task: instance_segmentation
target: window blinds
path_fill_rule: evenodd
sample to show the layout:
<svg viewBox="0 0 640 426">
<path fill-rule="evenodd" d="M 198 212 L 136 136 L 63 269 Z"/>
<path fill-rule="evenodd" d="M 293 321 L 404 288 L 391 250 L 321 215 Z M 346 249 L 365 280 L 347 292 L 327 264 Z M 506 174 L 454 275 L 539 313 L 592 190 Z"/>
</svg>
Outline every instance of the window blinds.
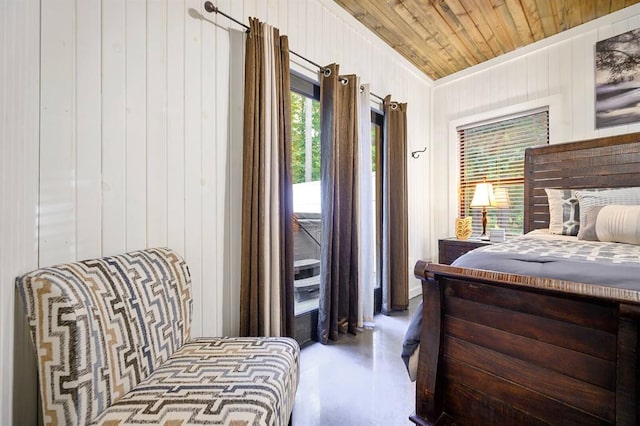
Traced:
<svg viewBox="0 0 640 426">
<path fill-rule="evenodd" d="M 523 233 L 524 209 L 523 197 L 524 193 L 524 152 L 526 147 L 549 144 L 548 109 L 545 108 L 489 122 L 458 128 L 460 173 L 459 202 L 459 217 L 473 216 L 474 234 L 479 234 L 481 230 L 482 208 L 469 208 L 473 196 L 476 184 L 486 181 L 493 184 L 494 192 L 498 193 L 498 208 L 487 208 L 487 232 L 496 227 L 503 228 L 509 236 Z"/>
</svg>

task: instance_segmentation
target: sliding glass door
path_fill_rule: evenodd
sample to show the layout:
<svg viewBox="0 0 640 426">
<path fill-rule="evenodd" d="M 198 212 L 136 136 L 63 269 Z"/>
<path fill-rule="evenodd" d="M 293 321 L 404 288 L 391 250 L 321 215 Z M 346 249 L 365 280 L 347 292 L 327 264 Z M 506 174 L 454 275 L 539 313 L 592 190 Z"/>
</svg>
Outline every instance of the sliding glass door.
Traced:
<svg viewBox="0 0 640 426">
<path fill-rule="evenodd" d="M 294 226 L 294 291 L 296 316 L 306 313 L 318 308 L 320 276 L 321 228 L 320 129 L 320 110 L 319 93 L 315 84 L 296 76 L 292 76 L 291 101 L 292 125 L 292 167 Z"/>
<path fill-rule="evenodd" d="M 372 166 L 371 174 L 372 178 L 373 198 L 373 204 L 370 212 L 374 215 L 372 234 L 375 245 L 375 255 L 376 259 L 373 263 L 375 266 L 375 273 L 376 281 L 374 289 L 374 313 L 380 313 L 382 305 L 381 270 L 381 252 L 382 244 L 381 240 L 382 230 L 382 203 L 381 191 L 382 185 L 381 181 L 382 175 L 382 159 L 380 154 L 382 153 L 383 129 L 384 118 L 382 112 L 383 111 L 371 110 L 371 144 Z"/>
<path fill-rule="evenodd" d="M 320 147 L 320 96 L 318 84 L 292 72 L 291 81 L 292 154 L 294 256 L 294 291 L 296 340 L 302 345 L 316 340 L 320 276 L 320 257 L 322 236 L 321 209 L 321 186 L 320 163 L 322 153 Z M 373 201 L 368 213 L 373 215 L 371 233 L 376 245 L 373 255 L 376 281 L 374 287 L 374 309 L 377 314 L 381 309 L 380 249 L 381 221 L 380 172 L 382 163 L 378 153 L 382 152 L 383 119 L 382 111 L 371 110 L 371 145 L 372 167 L 368 172 L 372 180 Z"/>
</svg>

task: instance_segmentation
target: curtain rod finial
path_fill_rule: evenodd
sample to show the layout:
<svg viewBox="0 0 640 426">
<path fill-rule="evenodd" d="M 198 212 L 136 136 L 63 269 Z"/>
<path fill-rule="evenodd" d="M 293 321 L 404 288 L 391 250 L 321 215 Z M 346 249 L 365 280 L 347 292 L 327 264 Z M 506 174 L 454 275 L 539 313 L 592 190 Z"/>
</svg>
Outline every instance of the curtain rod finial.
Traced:
<svg viewBox="0 0 640 426">
<path fill-rule="evenodd" d="M 207 12 L 212 13 L 216 13 L 218 12 L 217 7 L 215 7 L 211 1 L 207 1 L 204 3 L 204 7 Z"/>
</svg>

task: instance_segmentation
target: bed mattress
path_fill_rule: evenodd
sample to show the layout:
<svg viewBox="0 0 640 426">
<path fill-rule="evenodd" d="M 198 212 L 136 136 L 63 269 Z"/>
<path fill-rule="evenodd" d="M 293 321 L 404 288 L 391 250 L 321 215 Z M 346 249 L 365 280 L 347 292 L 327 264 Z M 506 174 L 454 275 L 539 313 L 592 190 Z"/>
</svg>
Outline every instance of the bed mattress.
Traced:
<svg viewBox="0 0 640 426">
<path fill-rule="evenodd" d="M 457 259 L 453 264 L 454 266 L 557 279 L 581 283 L 604 285 L 627 289 L 640 289 L 640 246 L 627 244 L 579 240 L 575 237 L 550 234 L 546 231 L 538 230 L 523 236 L 515 237 L 504 243 L 488 245 L 469 252 Z"/>
</svg>

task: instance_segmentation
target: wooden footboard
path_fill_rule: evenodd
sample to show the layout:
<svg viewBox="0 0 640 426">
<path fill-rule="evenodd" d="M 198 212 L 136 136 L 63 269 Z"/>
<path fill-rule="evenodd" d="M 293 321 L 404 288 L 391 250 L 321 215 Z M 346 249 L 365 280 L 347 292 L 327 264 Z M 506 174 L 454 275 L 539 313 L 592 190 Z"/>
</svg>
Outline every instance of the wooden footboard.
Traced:
<svg viewBox="0 0 640 426">
<path fill-rule="evenodd" d="M 414 274 L 423 281 L 423 322 L 416 392 L 416 412 L 410 419 L 417 424 L 445 424 L 451 420 L 458 424 L 608 424 L 639 425 L 640 370 L 640 301 L 638 293 L 597 286 L 418 262 Z"/>
</svg>

